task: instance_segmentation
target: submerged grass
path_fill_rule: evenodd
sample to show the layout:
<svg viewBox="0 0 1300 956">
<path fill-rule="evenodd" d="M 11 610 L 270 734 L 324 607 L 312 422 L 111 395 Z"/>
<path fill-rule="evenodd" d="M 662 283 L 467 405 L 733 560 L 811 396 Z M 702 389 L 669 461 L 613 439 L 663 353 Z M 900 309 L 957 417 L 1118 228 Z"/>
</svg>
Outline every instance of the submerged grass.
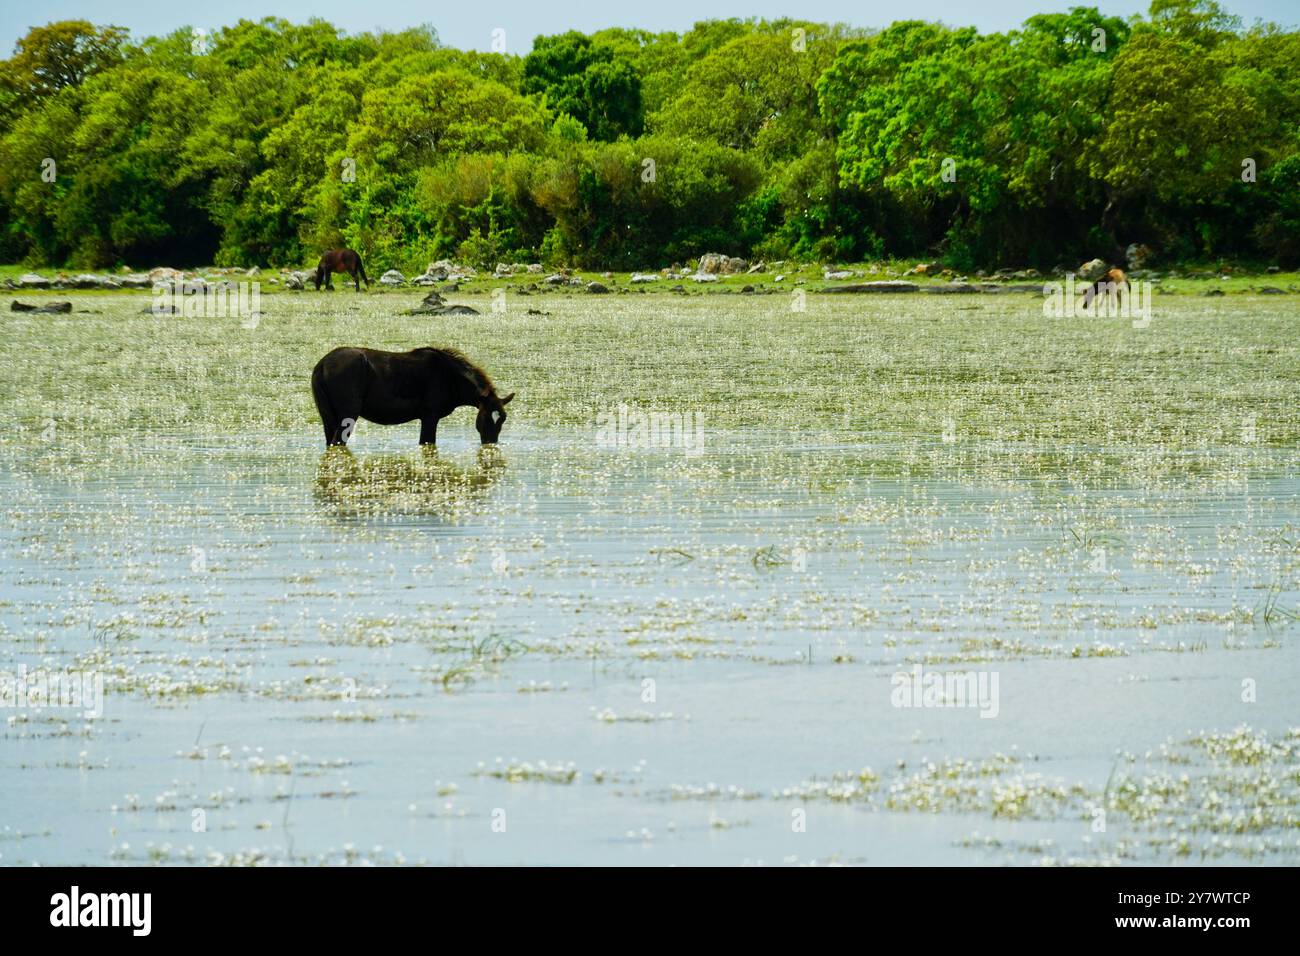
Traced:
<svg viewBox="0 0 1300 956">
<path fill-rule="evenodd" d="M 557 299 L 550 317 L 529 316 L 519 311 L 450 318 L 401 317 L 393 296 L 276 297 L 253 330 L 232 319 L 189 319 L 140 315 L 138 297 L 102 296 L 91 315 L 39 316 L 6 313 L 0 357 L 11 379 L 0 406 L 11 426 L 0 433 L 0 449 L 31 468 L 85 474 L 148 458 L 154 442 L 177 432 L 255 453 L 269 434 L 320 440 L 307 380 L 315 359 L 339 343 L 403 349 L 432 343 L 460 347 L 520 396 L 504 438 L 519 426 L 582 429 L 594 439 L 596 415 L 624 404 L 702 412 L 706 438 L 741 428 L 790 431 L 859 447 L 858 467 L 897 473 L 991 473 L 1084 480 L 1118 476 L 1146 481 L 1206 469 L 1220 477 L 1258 469 L 1266 449 L 1293 449 L 1300 441 L 1295 304 L 1264 297 L 1163 304 L 1145 330 L 1122 319 L 1049 319 L 1035 299 L 995 300 L 973 318 L 937 298 L 881 297 L 817 300 L 800 313 L 777 301 L 623 297 L 613 300 Z"/>
<path fill-rule="evenodd" d="M 517 734 L 543 720 L 556 762 L 484 764 L 480 784 L 640 782 L 641 772 L 576 771 L 608 760 L 590 738 L 655 746 L 690 731 L 693 743 L 672 757 L 727 769 L 739 749 L 718 727 L 746 727 L 789 702 L 748 688 L 804 680 L 817 709 L 888 694 L 890 672 L 901 667 L 1000 666 L 1009 693 L 1064 669 L 1078 698 L 1053 705 L 1109 708 L 1149 673 L 1154 656 L 1190 680 L 1257 667 L 1287 675 L 1288 633 L 1300 587 L 1297 309 L 1288 297 L 1168 298 L 1143 330 L 1124 320 L 1046 320 L 1033 296 L 982 298 L 978 311 L 941 297 L 813 297 L 799 313 L 782 296 L 548 296 L 549 317 L 510 311 L 457 318 L 400 317 L 410 302 L 396 295 L 267 296 L 260 324 L 140 315 L 140 297 L 72 294 L 82 311 L 63 316 L 4 315 L 0 491 L 0 670 L 22 663 L 102 672 L 115 722 L 10 720 L 7 741 L 62 740 L 87 750 L 34 761 L 0 749 L 0 772 L 121 774 L 132 782 L 89 797 L 105 809 L 123 793 L 159 790 L 135 717 L 248 716 L 268 757 L 211 761 L 243 802 L 264 800 L 246 785 L 306 775 L 305 740 L 282 746 L 275 737 L 308 727 L 329 734 L 328 787 L 294 797 L 295 859 L 357 860 L 310 830 L 316 802 L 403 792 L 414 730 L 483 744 L 446 774 L 516 745 L 489 735 L 500 722 Z M 479 450 L 468 411 L 442 425 L 439 451 L 416 448 L 417 427 L 360 426 L 353 451 L 325 453 L 307 379 L 317 357 L 340 343 L 399 349 L 428 344 L 459 346 L 518 396 L 498 449 Z M 1063 783 L 949 739 L 935 760 L 894 773 L 852 771 L 791 788 L 790 797 L 914 812 L 971 813 L 1006 822 L 1082 819 L 1091 799 L 1134 819 L 1168 787 L 1125 765 L 1102 790 Z M 610 440 L 597 417 L 620 409 L 698 416 L 702 446 Z M 1208 852 L 1179 807 L 1105 851 L 1126 860 L 1149 840 L 1185 840 L 1189 853 Z M 255 863 L 269 858 L 244 829 L 211 855 L 185 850 L 184 860 Z M 726 787 L 683 788 L 673 799 L 758 799 L 766 790 L 742 776 Z M 1287 775 L 1261 826 L 1274 853 L 1294 794 Z M 229 800 L 205 785 L 161 805 L 218 807 Z M 1294 774 L 1294 742 L 1264 751 L 1269 774 Z M 1242 792 L 1226 778 L 1209 791 L 1190 783 L 1183 798 Z M 776 748 L 762 760 L 799 767 L 802 754 Z M 645 674 L 662 681 L 659 700 L 642 697 Z M 619 699 L 604 692 L 620 679 L 637 688 Z M 282 813 L 257 802 L 258 828 Z"/>
</svg>

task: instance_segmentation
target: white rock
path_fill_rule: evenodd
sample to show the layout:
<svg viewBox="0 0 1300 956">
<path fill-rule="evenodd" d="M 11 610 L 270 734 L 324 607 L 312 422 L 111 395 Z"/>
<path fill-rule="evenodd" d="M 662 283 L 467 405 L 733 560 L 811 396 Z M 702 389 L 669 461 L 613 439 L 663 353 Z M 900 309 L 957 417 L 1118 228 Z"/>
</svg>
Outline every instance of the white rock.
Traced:
<svg viewBox="0 0 1300 956">
<path fill-rule="evenodd" d="M 1107 273 L 1107 265 L 1102 259 L 1093 259 L 1083 264 L 1077 272 L 1077 278 L 1087 282 L 1095 282 Z"/>
</svg>

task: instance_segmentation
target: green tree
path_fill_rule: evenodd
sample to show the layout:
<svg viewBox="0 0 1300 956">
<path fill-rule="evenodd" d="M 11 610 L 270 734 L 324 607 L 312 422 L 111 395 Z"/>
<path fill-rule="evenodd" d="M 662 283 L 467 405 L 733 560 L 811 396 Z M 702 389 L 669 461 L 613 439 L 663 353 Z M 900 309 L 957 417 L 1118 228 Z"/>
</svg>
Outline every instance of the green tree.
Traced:
<svg viewBox="0 0 1300 956">
<path fill-rule="evenodd" d="M 523 64 L 522 89 L 526 93 L 543 97 L 548 107 L 556 113 L 565 113 L 584 123 L 591 138 L 609 141 L 624 135 L 638 136 L 644 126 L 640 76 L 628 61 L 617 56 L 618 48 L 610 43 L 598 43 L 575 30 L 555 37 L 538 37 Z"/>
<path fill-rule="evenodd" d="M 85 20 L 71 20 L 34 27 L 18 42 L 15 55 L 0 65 L 0 119 L 9 120 L 17 113 L 67 88 L 78 86 L 90 77 L 121 63 L 128 30 L 114 26 L 97 27 Z"/>
</svg>

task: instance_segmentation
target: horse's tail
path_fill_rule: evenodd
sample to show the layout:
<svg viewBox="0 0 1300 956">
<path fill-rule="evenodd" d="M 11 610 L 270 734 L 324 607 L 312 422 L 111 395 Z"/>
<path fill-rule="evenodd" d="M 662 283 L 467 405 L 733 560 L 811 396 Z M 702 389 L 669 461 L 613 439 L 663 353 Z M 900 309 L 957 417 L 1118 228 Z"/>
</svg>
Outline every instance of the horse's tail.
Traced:
<svg viewBox="0 0 1300 956">
<path fill-rule="evenodd" d="M 340 424 L 325 384 L 321 366 L 319 362 L 313 371 L 311 380 L 313 396 L 324 426 L 327 444 L 334 444 Z"/>
</svg>

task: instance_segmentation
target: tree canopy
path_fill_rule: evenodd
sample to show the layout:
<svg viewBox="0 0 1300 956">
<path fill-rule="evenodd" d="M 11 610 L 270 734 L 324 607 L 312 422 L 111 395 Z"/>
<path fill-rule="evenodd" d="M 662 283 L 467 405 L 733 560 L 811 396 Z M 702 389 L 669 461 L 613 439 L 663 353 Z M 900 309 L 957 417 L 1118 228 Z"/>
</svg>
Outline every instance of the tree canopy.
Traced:
<svg viewBox="0 0 1300 956">
<path fill-rule="evenodd" d="M 313 260 L 323 246 L 348 243 L 383 267 L 420 268 L 430 257 L 459 256 L 480 265 L 527 259 L 592 267 L 651 268 L 711 250 L 746 256 L 850 261 L 885 256 L 940 258 L 960 268 L 1033 265 L 1042 268 L 1094 256 L 1117 258 L 1128 243 L 1143 242 L 1169 261 L 1234 257 L 1295 265 L 1300 253 L 1300 33 L 1265 23 L 1248 28 L 1212 0 L 1153 0 L 1147 15 L 1122 19 L 1085 7 L 1034 16 L 1004 34 L 909 20 L 875 31 L 795 20 L 709 20 L 682 34 L 620 29 L 537 37 L 523 57 L 443 47 L 433 27 L 350 35 L 319 19 L 301 25 L 275 18 L 135 40 L 120 27 L 70 20 L 32 29 L 0 67 L 0 257 L 40 264 L 289 264 Z"/>
</svg>

